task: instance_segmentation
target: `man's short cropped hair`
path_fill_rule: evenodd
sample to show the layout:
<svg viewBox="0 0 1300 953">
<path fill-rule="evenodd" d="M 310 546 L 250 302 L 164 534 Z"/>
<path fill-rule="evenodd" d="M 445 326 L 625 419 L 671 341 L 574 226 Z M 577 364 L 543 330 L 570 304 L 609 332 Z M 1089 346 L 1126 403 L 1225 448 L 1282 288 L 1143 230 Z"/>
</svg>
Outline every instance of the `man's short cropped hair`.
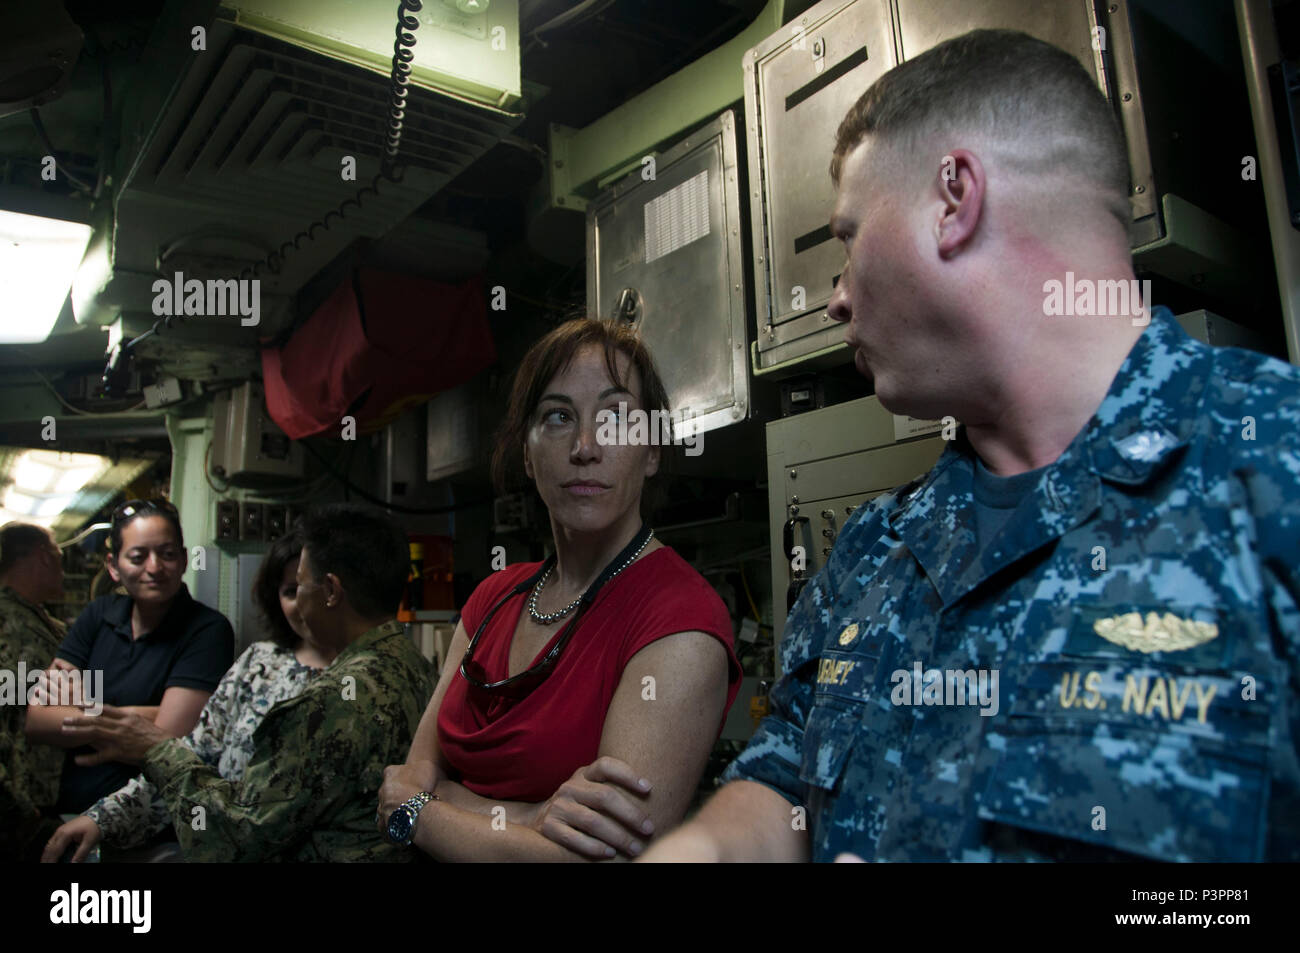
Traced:
<svg viewBox="0 0 1300 953">
<path fill-rule="evenodd" d="M 844 159 L 869 135 L 889 142 L 910 165 L 931 158 L 917 155 L 934 137 L 942 137 L 943 148 L 962 147 L 950 133 L 972 133 L 1005 145 L 1001 152 L 1023 171 L 1071 176 L 1091 182 L 1104 198 L 1105 208 L 1127 225 L 1131 220 L 1129 167 L 1123 137 L 1110 104 L 1082 64 L 1066 51 L 1023 33 L 1006 30 L 975 30 L 933 47 L 882 75 L 859 99 L 839 125 L 830 176 L 838 187 Z"/>
<path fill-rule="evenodd" d="M 20 522 L 10 522 L 0 528 L 0 575 L 6 574 L 35 553 L 42 552 L 55 544 L 49 530 L 42 526 Z"/>
<path fill-rule="evenodd" d="M 319 582 L 330 572 L 338 576 L 354 609 L 363 617 L 373 619 L 394 616 L 404 593 L 410 566 L 408 542 L 403 532 L 381 512 L 355 504 L 338 503 L 325 505 L 308 511 L 301 527 L 303 547 L 307 552 L 314 579 Z"/>
</svg>

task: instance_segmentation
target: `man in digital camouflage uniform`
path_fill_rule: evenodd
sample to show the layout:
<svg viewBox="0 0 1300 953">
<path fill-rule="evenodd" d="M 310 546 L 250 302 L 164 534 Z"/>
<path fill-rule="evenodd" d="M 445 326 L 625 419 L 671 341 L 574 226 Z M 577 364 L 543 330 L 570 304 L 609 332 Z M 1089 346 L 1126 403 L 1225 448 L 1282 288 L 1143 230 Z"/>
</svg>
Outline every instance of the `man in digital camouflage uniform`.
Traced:
<svg viewBox="0 0 1300 953">
<path fill-rule="evenodd" d="M 841 124 L 832 169 L 838 192 L 832 226 L 849 257 L 830 306 L 885 409 L 926 419 L 954 418 L 962 424 L 930 473 L 859 508 L 845 526 L 823 571 L 806 587 L 790 615 L 770 714 L 697 818 L 653 846 L 644 859 L 834 859 L 844 851 L 867 860 L 1155 859 L 1211 861 L 1298 859 L 1297 688 L 1300 621 L 1300 369 L 1252 352 L 1210 348 L 1187 337 L 1164 307 L 1143 313 L 1115 298 L 1133 276 L 1128 239 L 1127 162 L 1111 111 L 1084 70 L 1068 54 L 1020 34 L 979 31 L 943 44 L 885 74 Z M 1061 314 L 1065 286 L 1075 313 Z"/>
<path fill-rule="evenodd" d="M 107 749 L 100 757 L 143 763 L 144 775 L 165 797 L 186 861 L 402 861 L 414 858 L 408 849 L 392 845 L 375 828 L 375 802 L 385 766 L 403 759 L 433 690 L 430 668 L 394 616 L 410 569 L 405 538 L 390 521 L 359 506 L 336 504 L 309 513 L 304 525 L 304 548 L 299 562 L 297 602 L 303 618 L 319 643 L 338 649 L 337 657 L 299 695 L 273 706 L 254 734 L 255 751 L 240 782 L 227 781 L 175 739 L 162 739 L 150 723 L 107 706 L 101 719 L 75 719 L 92 742 Z"/>
<path fill-rule="evenodd" d="M 67 628 L 49 615 L 41 603 L 57 601 L 63 597 L 64 575 L 60 551 L 47 529 L 30 524 L 10 523 L 0 528 L 0 680 L 0 814 L 0 860 L 36 859 L 59 820 L 52 807 L 56 803 L 64 751 L 27 741 L 24 728 L 30 679 L 22 676 L 40 671 L 52 662 Z"/>
</svg>

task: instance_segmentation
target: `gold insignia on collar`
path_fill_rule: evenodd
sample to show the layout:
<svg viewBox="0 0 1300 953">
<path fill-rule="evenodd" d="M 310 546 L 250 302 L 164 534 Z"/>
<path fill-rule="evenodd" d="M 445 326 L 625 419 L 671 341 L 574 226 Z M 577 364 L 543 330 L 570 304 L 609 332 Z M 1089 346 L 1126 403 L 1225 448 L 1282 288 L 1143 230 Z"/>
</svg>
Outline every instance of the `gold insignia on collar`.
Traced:
<svg viewBox="0 0 1300 953">
<path fill-rule="evenodd" d="M 859 627 L 857 623 L 852 623 L 843 629 L 839 636 L 839 645 L 846 646 L 853 642 L 857 638 L 859 631 Z"/>
<path fill-rule="evenodd" d="M 1144 620 L 1140 613 L 1132 612 L 1095 621 L 1093 628 L 1097 635 L 1124 648 L 1145 653 L 1186 650 L 1213 640 L 1218 634 L 1218 626 L 1212 623 L 1183 619 L 1167 612 L 1162 617 L 1153 612 L 1148 612 Z"/>
</svg>

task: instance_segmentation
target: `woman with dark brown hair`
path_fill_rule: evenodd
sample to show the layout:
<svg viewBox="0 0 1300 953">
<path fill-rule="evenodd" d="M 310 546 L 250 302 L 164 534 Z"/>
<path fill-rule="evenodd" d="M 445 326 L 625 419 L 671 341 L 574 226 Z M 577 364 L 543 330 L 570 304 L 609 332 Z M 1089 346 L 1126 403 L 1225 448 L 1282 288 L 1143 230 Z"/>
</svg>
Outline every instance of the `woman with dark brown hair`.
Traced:
<svg viewBox="0 0 1300 953">
<path fill-rule="evenodd" d="M 405 765 L 388 767 L 379 800 L 378 825 L 392 841 L 413 844 L 437 860 L 571 860 L 637 856 L 654 832 L 669 829 L 683 817 L 740 683 L 729 614 L 709 585 L 644 523 L 643 489 L 660 465 L 661 438 L 645 427 L 617 427 L 619 418 L 668 412 L 664 387 L 645 346 L 626 325 L 578 319 L 557 327 L 529 350 L 518 372 L 493 461 L 494 479 L 503 491 L 516 459 L 548 508 L 555 550 L 545 562 L 510 565 L 484 581 L 467 602 L 447 656 L 462 662 L 447 667 L 427 708 Z M 610 437 L 637 434 L 636 444 Z"/>
<path fill-rule="evenodd" d="M 193 729 L 205 704 L 233 660 L 234 633 L 229 621 L 217 611 L 192 598 L 182 579 L 188 558 L 177 508 L 166 499 L 131 499 L 115 507 L 111 518 L 110 549 L 106 563 L 113 580 L 123 589 L 92 601 L 69 628 L 52 664 L 51 684 L 63 683 L 69 671 L 95 672 L 103 698 L 82 698 L 89 704 L 111 701 L 153 722 L 166 735 L 180 738 Z M 24 728 L 31 741 L 68 749 L 61 778 L 58 808 L 62 813 L 78 813 L 100 798 L 118 789 L 139 772 L 133 765 L 103 761 L 74 734 L 64 730 L 64 718 L 83 716 L 80 706 L 52 703 L 65 694 L 63 689 L 51 688 L 50 700 L 30 707 Z"/>
</svg>

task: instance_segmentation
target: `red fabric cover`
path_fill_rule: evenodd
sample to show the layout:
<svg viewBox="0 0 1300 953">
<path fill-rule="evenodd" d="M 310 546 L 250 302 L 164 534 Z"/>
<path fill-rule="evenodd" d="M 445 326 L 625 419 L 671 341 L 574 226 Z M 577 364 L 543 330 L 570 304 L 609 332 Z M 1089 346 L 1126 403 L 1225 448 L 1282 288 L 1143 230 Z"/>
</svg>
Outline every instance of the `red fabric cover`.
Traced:
<svg viewBox="0 0 1300 953">
<path fill-rule="evenodd" d="M 454 286 L 404 275 L 362 268 L 328 298 L 282 348 L 263 348 L 261 357 L 268 412 L 279 427 L 293 440 L 323 434 L 339 436 L 343 415 L 354 415 L 360 432 L 382 428 L 405 410 L 466 381 L 495 361 L 496 355 L 488 324 L 483 286 L 478 278 Z"/>
<path fill-rule="evenodd" d="M 597 759 L 605 716 L 626 664 L 639 650 L 662 637 L 684 631 L 704 631 L 724 644 L 729 658 L 729 690 L 719 732 L 740 688 L 741 668 L 734 654 L 732 624 L 726 607 L 706 581 L 666 545 L 637 561 L 601 590 L 548 678 L 521 701 L 485 694 L 456 673 L 441 704 L 437 721 L 439 744 L 454 779 L 482 797 L 538 803 L 550 797 L 575 771 Z M 474 658 L 484 666 L 489 682 L 506 678 L 510 644 L 528 593 L 513 597 L 495 613 L 476 649 Z M 471 640 L 486 614 L 511 588 L 537 572 L 541 563 L 520 563 L 497 572 L 477 587 L 463 609 L 462 621 Z M 552 648 L 564 625 L 530 663 L 535 664 Z M 650 766 L 634 766 L 650 775 Z"/>
</svg>

